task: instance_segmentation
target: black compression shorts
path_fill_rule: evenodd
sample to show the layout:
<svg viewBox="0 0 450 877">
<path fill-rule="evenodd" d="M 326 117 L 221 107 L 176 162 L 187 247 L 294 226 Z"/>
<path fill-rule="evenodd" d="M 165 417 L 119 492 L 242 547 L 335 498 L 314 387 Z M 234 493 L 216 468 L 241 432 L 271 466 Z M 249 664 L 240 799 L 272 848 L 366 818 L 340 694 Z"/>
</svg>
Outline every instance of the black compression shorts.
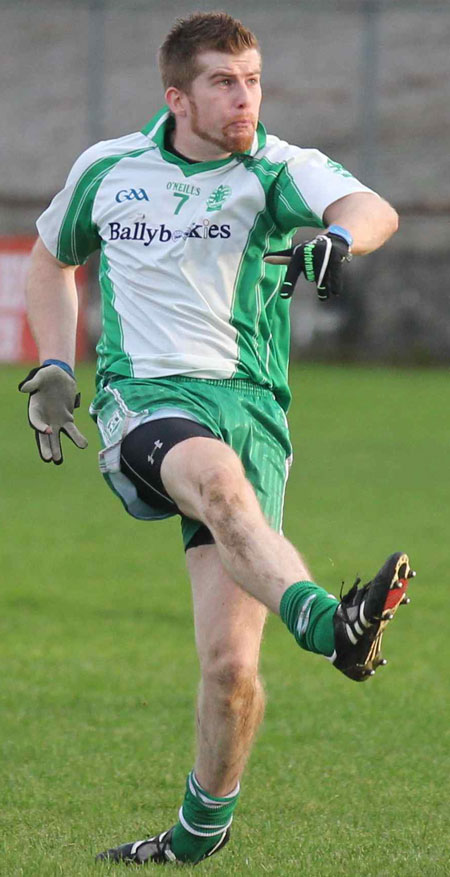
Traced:
<svg viewBox="0 0 450 877">
<path fill-rule="evenodd" d="M 122 471 L 135 486 L 139 497 L 151 506 L 163 512 L 180 513 L 176 504 L 169 496 L 162 482 L 160 471 L 163 460 L 168 451 L 177 444 L 189 438 L 200 437 L 218 439 L 209 429 L 190 419 L 178 417 L 168 417 L 149 421 L 137 427 L 122 440 L 120 462 Z M 214 544 L 214 539 L 209 529 L 203 523 L 188 543 L 185 550 L 205 544 Z"/>
</svg>

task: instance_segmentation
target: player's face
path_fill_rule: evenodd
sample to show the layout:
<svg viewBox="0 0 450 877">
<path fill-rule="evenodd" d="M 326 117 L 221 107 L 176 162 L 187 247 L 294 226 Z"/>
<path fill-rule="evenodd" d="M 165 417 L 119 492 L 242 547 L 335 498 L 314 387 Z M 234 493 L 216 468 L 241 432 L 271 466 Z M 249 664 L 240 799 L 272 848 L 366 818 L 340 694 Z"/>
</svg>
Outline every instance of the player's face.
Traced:
<svg viewBox="0 0 450 877">
<path fill-rule="evenodd" d="M 258 120 L 261 100 L 261 60 L 259 52 L 255 49 L 248 49 L 238 55 L 228 54 L 215 51 L 204 51 L 197 57 L 202 69 L 193 82 L 187 98 L 187 122 L 194 137 L 213 148 L 216 156 L 249 150 L 252 143 Z"/>
</svg>

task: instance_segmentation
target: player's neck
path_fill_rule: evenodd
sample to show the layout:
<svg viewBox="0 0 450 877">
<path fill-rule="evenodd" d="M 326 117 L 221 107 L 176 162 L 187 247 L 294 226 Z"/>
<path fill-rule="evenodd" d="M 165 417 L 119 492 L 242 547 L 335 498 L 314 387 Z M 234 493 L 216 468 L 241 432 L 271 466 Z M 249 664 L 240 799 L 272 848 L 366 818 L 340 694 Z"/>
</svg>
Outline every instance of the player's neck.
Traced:
<svg viewBox="0 0 450 877">
<path fill-rule="evenodd" d="M 172 148 L 178 153 L 192 161 L 204 162 L 221 160 L 229 158 L 231 153 L 222 151 L 219 146 L 200 137 L 190 130 L 185 130 L 177 126 L 169 135 Z"/>
<path fill-rule="evenodd" d="M 199 163 L 196 159 L 191 158 L 177 150 L 173 144 L 170 134 L 166 133 L 164 140 L 164 147 L 166 151 L 174 155 L 178 158 L 188 163 L 193 164 Z"/>
</svg>

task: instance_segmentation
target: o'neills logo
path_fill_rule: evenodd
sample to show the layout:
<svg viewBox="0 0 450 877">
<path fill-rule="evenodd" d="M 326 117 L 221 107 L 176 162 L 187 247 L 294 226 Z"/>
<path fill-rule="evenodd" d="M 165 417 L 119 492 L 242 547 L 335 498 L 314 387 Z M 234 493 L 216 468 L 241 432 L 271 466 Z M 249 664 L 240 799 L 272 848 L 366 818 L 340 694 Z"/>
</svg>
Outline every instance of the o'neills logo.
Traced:
<svg viewBox="0 0 450 877">
<path fill-rule="evenodd" d="M 123 225 L 119 222 L 109 222 L 110 235 L 108 240 L 126 240 L 142 242 L 146 248 L 154 241 L 158 241 L 162 243 L 191 238 L 202 239 L 231 238 L 231 228 L 229 224 L 216 225 L 205 219 L 200 223 L 194 223 L 184 230 L 179 229 L 171 230 L 163 223 L 157 227 L 153 227 L 144 222 L 136 222 L 130 226 Z"/>
</svg>

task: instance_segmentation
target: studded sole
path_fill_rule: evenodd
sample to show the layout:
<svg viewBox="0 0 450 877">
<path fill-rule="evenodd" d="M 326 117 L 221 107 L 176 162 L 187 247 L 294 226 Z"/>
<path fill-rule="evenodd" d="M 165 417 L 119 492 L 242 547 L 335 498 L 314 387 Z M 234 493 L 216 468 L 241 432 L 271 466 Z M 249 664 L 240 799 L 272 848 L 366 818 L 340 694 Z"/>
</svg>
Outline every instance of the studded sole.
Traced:
<svg viewBox="0 0 450 877">
<path fill-rule="evenodd" d="M 406 554 L 402 554 L 398 558 L 386 598 L 377 631 L 364 665 L 365 675 L 369 676 L 373 675 L 378 666 L 384 666 L 387 662 L 381 657 L 381 645 L 384 632 L 388 624 L 393 618 L 399 606 L 402 604 L 406 605 L 410 601 L 406 593 L 410 579 L 415 576 L 415 572 L 411 569 L 409 559 Z"/>
</svg>

